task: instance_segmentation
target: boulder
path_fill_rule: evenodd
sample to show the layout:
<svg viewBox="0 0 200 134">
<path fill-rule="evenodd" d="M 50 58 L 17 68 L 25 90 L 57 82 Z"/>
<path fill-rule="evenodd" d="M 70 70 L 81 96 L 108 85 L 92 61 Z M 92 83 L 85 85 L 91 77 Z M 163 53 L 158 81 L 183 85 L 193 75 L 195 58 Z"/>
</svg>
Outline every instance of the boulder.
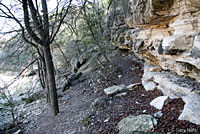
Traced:
<svg viewBox="0 0 200 134">
<path fill-rule="evenodd" d="M 99 64 L 98 64 L 96 59 L 99 58 L 100 61 L 101 53 L 102 52 L 97 51 L 99 52 L 90 52 L 88 53 L 92 53 L 90 58 L 89 54 L 86 54 L 86 60 L 83 62 L 81 62 L 83 60 L 80 60 L 81 66 L 78 70 L 78 72 L 87 73 L 88 73 L 95 70 L 99 67 Z"/>
<path fill-rule="evenodd" d="M 145 82 L 143 81 L 142 83 L 145 90 L 148 91 L 156 89 L 157 85 L 156 86 L 155 82 L 151 81 L 149 82 Z"/>
<path fill-rule="evenodd" d="M 193 44 L 191 56 L 195 58 L 199 58 L 200 56 L 200 31 L 196 36 L 194 40 L 194 44 Z"/>
<path fill-rule="evenodd" d="M 158 109 L 161 110 L 163 106 L 165 101 L 168 97 L 169 96 L 160 96 L 156 98 L 150 102 L 150 105 L 153 106 Z"/>
<path fill-rule="evenodd" d="M 27 98 L 23 97 L 22 96 L 21 101 L 25 101 L 27 103 L 25 104 L 33 103 L 31 102 L 35 101 L 44 96 L 43 92 L 37 92 L 35 93 L 34 93 L 28 96 Z"/>
<path fill-rule="evenodd" d="M 67 80 L 62 89 L 63 92 L 67 90 L 68 88 L 74 84 L 76 80 L 77 80 L 81 77 L 82 73 L 83 72 L 77 72 L 79 73 L 75 73 L 68 76 Z"/>
<path fill-rule="evenodd" d="M 105 90 L 104 88 L 104 93 L 108 96 L 112 96 L 122 92 L 126 91 L 127 89 L 125 85 L 118 85 L 120 86 L 115 85 L 114 86 L 106 88 Z"/>
<path fill-rule="evenodd" d="M 199 111 L 200 103 L 200 94 L 199 96 L 200 90 L 200 83 L 195 80 L 188 77 L 183 77 L 176 74 L 172 73 L 168 71 L 157 72 L 154 72 L 155 68 L 153 65 L 149 65 L 146 63 L 145 62 L 144 70 L 143 81 L 147 81 L 156 83 L 157 85 L 157 89 L 161 90 L 165 96 L 159 97 L 155 99 L 151 102 L 151 105 L 155 106 L 156 108 L 161 109 L 161 105 L 162 106 L 164 101 L 167 97 L 168 95 L 171 99 L 178 98 L 182 98 L 185 103 L 184 108 L 179 118 L 181 120 L 186 120 L 196 124 L 199 124 L 200 114 L 199 116 L 200 110 Z M 145 82 L 141 83 L 144 84 L 144 83 Z M 143 85 L 144 87 L 146 86 L 144 85 Z"/>
<path fill-rule="evenodd" d="M 150 115 L 142 114 L 144 115 L 134 116 L 129 116 L 121 120 L 118 124 L 119 134 L 133 134 L 135 132 L 147 132 L 151 129 L 157 124 L 157 120 L 153 117 Z"/>
<path fill-rule="evenodd" d="M 80 67 L 81 65 L 78 59 L 74 58 L 72 58 L 70 62 L 72 69 L 72 73 L 76 73 Z"/>
<path fill-rule="evenodd" d="M 157 88 L 162 91 L 165 96 L 169 96 L 171 99 L 178 98 L 183 98 L 184 96 L 188 96 L 194 93 L 196 89 L 198 91 L 199 87 L 200 89 L 200 84 L 194 80 L 186 77 L 182 77 L 167 71 L 165 72 L 159 73 L 155 73 L 151 74 L 154 76 L 154 81 L 159 84 L 158 85 Z"/>
<path fill-rule="evenodd" d="M 144 73 L 142 79 L 142 84 L 144 88 L 146 91 L 155 90 L 157 87 L 157 85 L 155 81 L 154 80 L 154 76 L 153 74 L 157 72 L 160 72 L 161 71 L 160 67 L 150 64 L 146 62 L 144 64 Z"/>
<path fill-rule="evenodd" d="M 181 114 L 178 119 L 181 120 L 186 120 L 196 124 L 200 125 L 200 95 L 195 94 L 191 94 L 193 95 L 183 97 L 183 101 L 185 102 L 184 108 Z"/>
</svg>

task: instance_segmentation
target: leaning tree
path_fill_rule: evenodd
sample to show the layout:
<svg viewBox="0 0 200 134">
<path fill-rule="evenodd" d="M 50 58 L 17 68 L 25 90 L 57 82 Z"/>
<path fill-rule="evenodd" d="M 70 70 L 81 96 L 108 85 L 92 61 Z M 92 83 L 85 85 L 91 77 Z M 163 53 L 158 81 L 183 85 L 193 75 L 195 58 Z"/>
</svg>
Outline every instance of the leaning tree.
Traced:
<svg viewBox="0 0 200 134">
<path fill-rule="evenodd" d="M 48 5 L 47 0 L 13 0 L 10 4 L 4 3 L 6 0 L 0 1 L 0 18 L 5 21 L 8 20 L 13 20 L 7 23 L 11 25 L 15 22 L 18 26 L 11 29 L 7 28 L 5 34 L 16 33 L 21 34 L 24 41 L 28 44 L 35 48 L 41 60 L 44 67 L 42 71 L 44 73 L 43 77 L 45 78 L 44 82 L 47 93 L 47 97 L 51 106 L 51 109 L 53 116 L 56 116 L 59 112 L 57 93 L 55 78 L 54 70 L 54 66 L 52 58 L 51 47 L 52 42 L 54 41 L 69 10 L 72 6 L 72 0 L 57 0 L 57 5 L 52 12 L 48 11 Z M 20 15 L 20 11 L 22 12 L 22 16 Z"/>
</svg>

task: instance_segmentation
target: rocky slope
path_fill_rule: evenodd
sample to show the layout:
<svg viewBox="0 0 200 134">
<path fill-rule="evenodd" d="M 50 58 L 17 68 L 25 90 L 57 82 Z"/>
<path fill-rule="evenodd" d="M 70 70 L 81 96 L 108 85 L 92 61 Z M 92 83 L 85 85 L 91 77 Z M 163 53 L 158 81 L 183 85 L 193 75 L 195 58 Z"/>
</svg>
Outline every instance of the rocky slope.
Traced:
<svg viewBox="0 0 200 134">
<path fill-rule="evenodd" d="M 117 8 L 115 20 L 111 29 L 111 35 L 112 43 L 117 46 L 124 49 L 128 49 L 132 51 L 141 59 L 143 59 L 145 68 L 142 83 L 146 90 L 160 89 L 167 96 L 171 98 L 182 98 L 185 103 L 184 109 L 182 113 L 178 118 L 182 120 L 187 120 L 200 125 L 200 97 L 199 93 L 200 89 L 200 33 L 200 0 L 129 0 L 129 4 L 131 8 L 131 12 L 128 17 L 124 17 L 120 10 L 123 8 Z"/>
</svg>

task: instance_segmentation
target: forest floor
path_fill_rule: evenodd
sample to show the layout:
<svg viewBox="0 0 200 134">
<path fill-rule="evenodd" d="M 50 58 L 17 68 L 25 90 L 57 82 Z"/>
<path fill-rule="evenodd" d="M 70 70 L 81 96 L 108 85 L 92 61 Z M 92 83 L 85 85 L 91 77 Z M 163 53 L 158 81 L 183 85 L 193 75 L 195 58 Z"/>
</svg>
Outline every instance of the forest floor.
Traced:
<svg viewBox="0 0 200 134">
<path fill-rule="evenodd" d="M 22 123 L 18 126 L 23 132 L 25 134 L 118 134 L 117 124 L 120 120 L 130 115 L 134 115 L 147 114 L 154 115 L 157 111 L 154 107 L 150 106 L 150 102 L 157 97 L 163 95 L 159 90 L 149 91 L 145 91 L 142 85 L 138 86 L 132 91 L 127 91 L 127 94 L 124 96 L 118 96 L 108 97 L 104 94 L 103 89 L 114 85 L 118 85 L 122 84 L 127 85 L 136 83 L 140 82 L 143 74 L 143 69 L 142 65 L 137 62 L 129 54 L 125 55 L 121 54 L 124 56 L 113 58 L 113 66 L 110 66 L 110 64 L 105 64 L 104 69 L 96 70 L 101 73 L 90 73 L 85 77 L 84 81 L 80 82 L 73 86 L 68 90 L 63 93 L 60 91 L 58 91 L 59 97 L 59 101 L 60 113 L 56 117 L 52 117 L 50 111 L 49 106 L 45 103 L 45 99 L 41 99 L 34 102 L 26 108 L 31 112 L 27 117 L 27 123 Z M 180 99 L 173 99 L 175 100 L 170 100 L 166 103 L 161 111 L 164 114 L 160 117 L 155 117 L 159 123 L 150 132 L 167 133 L 182 133 L 187 132 L 198 133 L 198 130 L 200 130 L 200 126 L 191 123 L 186 121 L 179 121 L 178 118 L 184 106 L 184 102 Z M 93 102 L 98 98 L 102 98 L 103 97 L 107 98 L 107 103 L 101 106 L 97 107 L 92 107 Z M 33 110 L 39 110 L 37 115 L 30 114 Z"/>
</svg>

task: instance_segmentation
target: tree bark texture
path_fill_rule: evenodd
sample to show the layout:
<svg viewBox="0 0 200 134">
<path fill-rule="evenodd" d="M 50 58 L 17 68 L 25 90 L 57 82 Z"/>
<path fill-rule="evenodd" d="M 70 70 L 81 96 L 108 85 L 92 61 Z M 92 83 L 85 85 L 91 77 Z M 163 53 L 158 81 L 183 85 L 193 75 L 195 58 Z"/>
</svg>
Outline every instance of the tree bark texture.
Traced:
<svg viewBox="0 0 200 134">
<path fill-rule="evenodd" d="M 50 102 L 52 115 L 55 116 L 59 113 L 59 109 L 58 102 L 56 84 L 55 79 L 54 68 L 50 46 L 51 42 L 50 44 L 49 30 L 50 26 L 49 25 L 48 10 L 46 0 L 41 0 L 43 15 L 38 15 L 39 12 L 35 6 L 32 0 L 23 0 L 24 20 L 25 26 L 30 36 L 37 44 L 36 46 L 39 48 L 40 46 L 43 56 L 44 54 L 44 61 L 43 61 L 45 66 L 44 70 L 45 74 L 45 85 L 47 96 L 47 102 Z M 34 25 L 34 27 L 33 28 L 30 22 L 32 21 Z M 29 13 L 30 11 L 30 15 Z M 39 36 L 38 34 L 39 32 Z"/>
<path fill-rule="evenodd" d="M 50 97 L 50 101 L 51 109 L 53 116 L 56 116 L 59 112 L 58 100 L 56 86 L 54 71 L 54 67 L 52 59 L 52 55 L 50 50 L 50 46 L 49 45 L 45 45 L 43 48 L 44 54 L 44 56 L 46 63 L 47 78 L 47 82 L 49 90 Z"/>
</svg>

